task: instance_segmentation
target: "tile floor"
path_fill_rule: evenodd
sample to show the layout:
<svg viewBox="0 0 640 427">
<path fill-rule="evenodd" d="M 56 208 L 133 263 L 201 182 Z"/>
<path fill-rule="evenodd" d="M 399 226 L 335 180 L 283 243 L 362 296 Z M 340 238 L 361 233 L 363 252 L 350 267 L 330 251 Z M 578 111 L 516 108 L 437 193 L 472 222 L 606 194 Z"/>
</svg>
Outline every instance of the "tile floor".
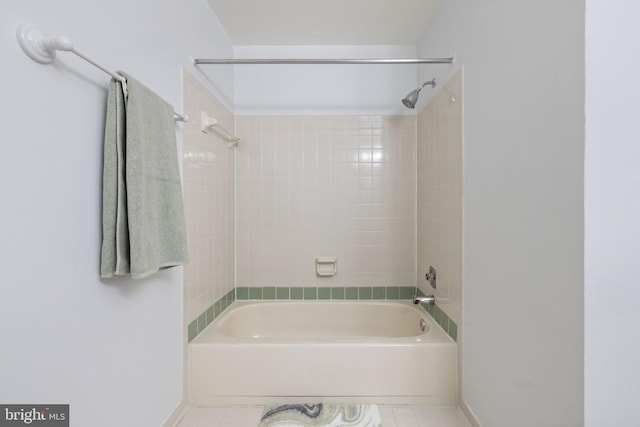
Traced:
<svg viewBox="0 0 640 427">
<path fill-rule="evenodd" d="M 397 406 L 379 405 L 383 427 L 471 427 L 458 407 L 448 406 Z M 230 406 L 226 407 L 191 407 L 176 427 L 257 427 L 264 408 L 263 406 Z"/>
</svg>

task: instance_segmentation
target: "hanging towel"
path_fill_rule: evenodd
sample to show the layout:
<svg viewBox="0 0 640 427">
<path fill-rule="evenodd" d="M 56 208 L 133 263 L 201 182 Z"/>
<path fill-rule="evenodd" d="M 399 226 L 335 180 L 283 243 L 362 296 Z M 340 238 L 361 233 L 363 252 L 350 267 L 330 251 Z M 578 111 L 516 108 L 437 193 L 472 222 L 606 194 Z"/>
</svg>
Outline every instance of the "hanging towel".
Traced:
<svg viewBox="0 0 640 427">
<path fill-rule="evenodd" d="M 101 260 L 101 278 L 108 278 L 118 275 L 131 275 L 133 279 L 143 278 L 161 269 L 186 264 L 188 260 L 185 224 L 172 107 L 155 93 L 127 74 L 121 73 L 127 79 L 127 97 L 125 101 L 121 83 L 115 79 L 111 81 L 108 95 L 104 145 L 103 190 L 103 236 Z"/>
</svg>

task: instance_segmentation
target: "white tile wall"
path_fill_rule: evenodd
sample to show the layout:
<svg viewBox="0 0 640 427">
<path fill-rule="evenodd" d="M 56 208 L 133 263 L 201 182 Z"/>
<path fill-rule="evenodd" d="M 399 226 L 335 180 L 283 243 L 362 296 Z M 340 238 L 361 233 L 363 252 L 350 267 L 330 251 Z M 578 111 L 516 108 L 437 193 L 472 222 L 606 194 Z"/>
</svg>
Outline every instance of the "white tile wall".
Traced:
<svg viewBox="0 0 640 427">
<path fill-rule="evenodd" d="M 411 116 L 248 116 L 236 118 L 236 131 L 243 139 L 236 152 L 237 266 L 237 286 L 413 286 L 415 282 L 415 210 L 416 118 Z M 338 274 L 331 278 L 316 278 L 314 262 L 316 256 L 338 256 Z"/>
<path fill-rule="evenodd" d="M 221 138 L 214 133 L 206 134 L 200 131 L 200 112 L 204 111 L 221 122 L 227 129 L 234 129 L 234 116 L 203 86 L 187 71 L 184 71 L 184 110 L 191 120 L 183 125 L 183 141 L 182 146 L 184 199 L 189 247 L 190 262 L 184 269 L 184 277 L 185 325 L 191 322 L 234 287 L 235 249 L 234 150 Z"/>
<path fill-rule="evenodd" d="M 437 304 L 458 326 L 459 334 L 461 325 L 462 295 L 462 193 L 463 189 L 462 154 L 462 72 L 458 71 L 444 86 L 418 115 L 417 148 L 418 201 L 417 284 L 425 294 L 435 293 L 437 299 Z M 429 286 L 424 277 L 430 265 L 434 266 L 438 271 L 437 287 L 435 291 Z"/>
</svg>

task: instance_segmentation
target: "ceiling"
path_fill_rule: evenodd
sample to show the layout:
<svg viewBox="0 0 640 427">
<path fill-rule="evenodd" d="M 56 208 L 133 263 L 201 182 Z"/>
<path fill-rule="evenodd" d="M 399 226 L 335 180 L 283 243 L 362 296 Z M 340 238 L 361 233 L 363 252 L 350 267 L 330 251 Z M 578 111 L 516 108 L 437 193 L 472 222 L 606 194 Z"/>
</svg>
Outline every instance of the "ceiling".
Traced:
<svg viewBox="0 0 640 427">
<path fill-rule="evenodd" d="M 207 0 L 221 22 L 232 42 L 235 46 L 254 45 L 416 45 L 442 0 Z"/>
</svg>

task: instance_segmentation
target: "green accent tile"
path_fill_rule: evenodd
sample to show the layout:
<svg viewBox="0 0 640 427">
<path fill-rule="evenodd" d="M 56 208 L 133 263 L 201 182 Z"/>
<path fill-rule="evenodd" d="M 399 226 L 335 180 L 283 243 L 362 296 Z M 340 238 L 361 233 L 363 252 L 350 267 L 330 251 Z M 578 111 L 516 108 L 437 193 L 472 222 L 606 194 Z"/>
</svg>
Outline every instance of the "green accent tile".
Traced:
<svg viewBox="0 0 640 427">
<path fill-rule="evenodd" d="M 352 287 L 346 287 L 345 290 L 345 299 L 350 300 L 357 300 L 358 298 L 358 288 Z"/>
<path fill-rule="evenodd" d="M 428 305 L 428 311 L 431 316 L 435 318 L 435 309 L 436 305 L 435 304 L 432 304 Z"/>
<path fill-rule="evenodd" d="M 400 287 L 399 290 L 399 299 L 411 299 L 414 297 L 415 289 L 414 287 Z"/>
<path fill-rule="evenodd" d="M 309 288 L 305 287 L 304 290 L 304 300 L 316 300 L 317 298 L 317 288 L 313 287 Z"/>
<path fill-rule="evenodd" d="M 331 290 L 331 299 L 336 300 L 344 300 L 345 298 L 345 288 L 343 287 L 332 287 Z"/>
<path fill-rule="evenodd" d="M 233 289 L 227 293 L 226 297 L 229 305 L 235 301 L 235 293 Z"/>
<path fill-rule="evenodd" d="M 206 312 L 206 317 L 207 325 L 211 323 L 215 318 L 214 311 L 214 306 L 212 305 Z"/>
<path fill-rule="evenodd" d="M 373 299 L 376 300 L 381 300 L 386 298 L 386 289 L 383 287 L 374 287 L 373 290 Z"/>
<path fill-rule="evenodd" d="M 203 330 L 205 329 L 207 325 L 206 320 L 206 311 L 199 316 L 198 315 L 197 322 L 198 334 Z"/>
<path fill-rule="evenodd" d="M 449 333 L 449 319 L 447 315 L 442 310 L 440 325 L 447 334 Z"/>
<path fill-rule="evenodd" d="M 387 287 L 386 289 L 387 299 L 391 300 L 395 300 L 400 299 L 400 288 L 398 287 Z"/>
<path fill-rule="evenodd" d="M 221 304 L 220 300 L 213 304 L 214 310 L 214 318 L 217 318 L 220 314 L 222 312 L 221 308 Z"/>
<path fill-rule="evenodd" d="M 266 300 L 275 300 L 276 298 L 276 288 L 274 287 L 267 287 L 263 288 L 263 299 Z"/>
<path fill-rule="evenodd" d="M 449 323 L 449 334 L 453 340 L 457 342 L 457 327 L 456 323 L 450 320 Z"/>
<path fill-rule="evenodd" d="M 236 288 L 236 298 L 239 300 L 245 300 L 249 299 L 249 289 L 246 287 L 240 287 Z"/>
<path fill-rule="evenodd" d="M 290 288 L 290 299 L 293 300 L 302 300 L 303 298 L 303 288 L 299 287 L 294 287 Z"/>
<path fill-rule="evenodd" d="M 372 299 L 372 288 L 370 287 L 359 287 L 358 290 L 358 295 L 360 300 L 368 300 Z"/>
<path fill-rule="evenodd" d="M 249 299 L 254 300 L 256 299 L 259 300 L 263 299 L 263 288 L 261 287 L 252 287 L 250 288 L 249 289 Z"/>
<path fill-rule="evenodd" d="M 434 316 L 437 323 L 440 324 L 442 319 L 442 314 L 443 314 L 440 308 L 436 305 L 434 309 L 435 313 L 435 316 Z"/>
<path fill-rule="evenodd" d="M 289 298 L 289 288 L 287 287 L 280 287 L 276 288 L 276 298 L 279 300 L 288 300 Z"/>
<path fill-rule="evenodd" d="M 188 325 L 188 342 L 190 342 L 196 337 L 198 333 L 197 326 L 197 319 L 193 321 Z"/>
<path fill-rule="evenodd" d="M 318 291 L 318 295 L 317 295 L 319 300 L 327 300 L 331 299 L 331 288 L 327 287 L 321 287 L 317 289 Z"/>
</svg>

